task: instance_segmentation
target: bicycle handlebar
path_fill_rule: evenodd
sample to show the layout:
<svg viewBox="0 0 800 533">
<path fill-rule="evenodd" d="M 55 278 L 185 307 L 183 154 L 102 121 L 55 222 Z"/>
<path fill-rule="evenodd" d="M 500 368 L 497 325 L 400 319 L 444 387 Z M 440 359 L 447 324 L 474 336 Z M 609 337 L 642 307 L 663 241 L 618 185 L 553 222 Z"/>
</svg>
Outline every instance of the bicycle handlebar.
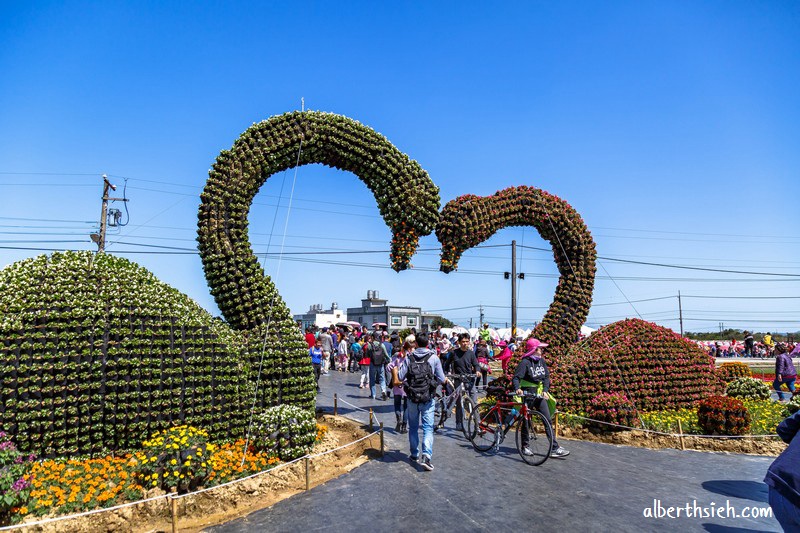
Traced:
<svg viewBox="0 0 800 533">
<path fill-rule="evenodd" d="M 446 377 L 451 378 L 458 379 L 464 381 L 472 379 L 474 379 L 478 376 L 475 374 L 468 373 L 462 374 L 458 374 L 448 373 Z"/>
</svg>

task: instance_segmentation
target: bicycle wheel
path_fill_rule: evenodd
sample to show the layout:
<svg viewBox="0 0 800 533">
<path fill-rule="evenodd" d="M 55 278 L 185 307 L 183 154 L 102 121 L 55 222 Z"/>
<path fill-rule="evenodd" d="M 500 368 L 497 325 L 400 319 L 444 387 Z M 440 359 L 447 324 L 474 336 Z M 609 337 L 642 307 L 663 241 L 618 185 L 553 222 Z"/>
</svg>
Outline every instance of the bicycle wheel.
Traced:
<svg viewBox="0 0 800 533">
<path fill-rule="evenodd" d="M 444 424 L 448 417 L 448 411 L 446 407 L 446 403 L 445 398 L 435 398 L 434 427 L 434 431 L 438 431 L 440 429 L 444 427 Z"/>
<path fill-rule="evenodd" d="M 550 425 L 543 415 L 538 411 L 530 409 L 527 417 L 521 417 L 517 425 L 516 434 L 516 443 L 519 454 L 526 463 L 535 466 L 543 464 L 548 458 L 552 449 L 553 437 L 552 429 Z M 528 446 L 523 445 L 524 434 L 527 431 L 528 438 Z"/>
<path fill-rule="evenodd" d="M 492 408 L 481 417 L 479 411 L 476 407 L 473 411 L 473 415 L 466 420 L 468 435 L 472 435 L 471 442 L 475 450 L 481 452 L 487 452 L 494 446 L 497 439 L 501 438 L 502 434 L 502 427 L 499 409 Z"/>
<path fill-rule="evenodd" d="M 479 426 L 478 409 L 477 405 L 469 396 L 462 396 L 461 400 L 462 404 L 463 419 L 462 424 L 462 430 L 464 435 L 467 440 L 472 441 L 475 432 Z M 472 426 L 469 422 L 474 416 Z"/>
</svg>

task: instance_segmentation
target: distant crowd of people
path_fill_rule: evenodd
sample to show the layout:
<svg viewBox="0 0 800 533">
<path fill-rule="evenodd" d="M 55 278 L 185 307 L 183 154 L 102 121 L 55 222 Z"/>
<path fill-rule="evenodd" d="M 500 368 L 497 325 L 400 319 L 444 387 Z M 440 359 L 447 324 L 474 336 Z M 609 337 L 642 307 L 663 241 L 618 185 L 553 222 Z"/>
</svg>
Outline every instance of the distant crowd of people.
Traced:
<svg viewBox="0 0 800 533">
<path fill-rule="evenodd" d="M 718 357 L 737 357 L 770 358 L 776 355 L 776 349 L 779 345 L 789 354 L 793 356 L 797 355 L 800 356 L 800 343 L 779 343 L 774 340 L 770 332 L 766 333 L 761 340 L 756 341 L 754 337 L 749 331 L 744 331 L 744 339 L 740 341 L 734 338 L 729 341 L 700 341 L 699 345 L 705 349 L 711 356 Z"/>
</svg>

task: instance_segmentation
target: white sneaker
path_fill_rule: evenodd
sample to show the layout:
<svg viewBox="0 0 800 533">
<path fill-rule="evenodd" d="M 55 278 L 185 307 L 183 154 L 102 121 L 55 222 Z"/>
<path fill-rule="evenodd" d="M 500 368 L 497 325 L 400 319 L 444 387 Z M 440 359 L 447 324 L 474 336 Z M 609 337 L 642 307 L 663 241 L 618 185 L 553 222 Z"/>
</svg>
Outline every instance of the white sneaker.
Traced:
<svg viewBox="0 0 800 533">
<path fill-rule="evenodd" d="M 431 462 L 431 458 L 426 455 L 422 455 L 420 460 L 419 461 L 420 466 L 429 471 L 433 471 L 434 467 Z"/>
<path fill-rule="evenodd" d="M 570 454 L 570 452 L 562 447 L 560 445 L 559 447 L 551 451 L 550 456 L 552 458 L 564 458 Z"/>
</svg>

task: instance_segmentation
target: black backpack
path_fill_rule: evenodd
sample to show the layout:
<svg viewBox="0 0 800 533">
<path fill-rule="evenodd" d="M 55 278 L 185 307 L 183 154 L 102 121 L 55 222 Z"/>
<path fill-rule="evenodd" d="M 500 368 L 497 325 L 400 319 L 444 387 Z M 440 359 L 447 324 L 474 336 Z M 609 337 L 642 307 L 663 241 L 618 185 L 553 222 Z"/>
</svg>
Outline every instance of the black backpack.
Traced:
<svg viewBox="0 0 800 533">
<path fill-rule="evenodd" d="M 370 357 L 372 365 L 377 366 L 383 365 L 386 361 L 385 350 L 381 342 L 376 341 L 372 341 L 366 348 L 368 357 Z"/>
<path fill-rule="evenodd" d="M 421 360 L 416 360 L 413 355 L 409 357 L 409 364 L 406 376 L 404 389 L 408 397 L 409 401 L 416 403 L 426 403 L 432 399 L 436 386 L 433 370 L 429 362 L 429 358 L 433 355 L 429 354 Z"/>
</svg>

